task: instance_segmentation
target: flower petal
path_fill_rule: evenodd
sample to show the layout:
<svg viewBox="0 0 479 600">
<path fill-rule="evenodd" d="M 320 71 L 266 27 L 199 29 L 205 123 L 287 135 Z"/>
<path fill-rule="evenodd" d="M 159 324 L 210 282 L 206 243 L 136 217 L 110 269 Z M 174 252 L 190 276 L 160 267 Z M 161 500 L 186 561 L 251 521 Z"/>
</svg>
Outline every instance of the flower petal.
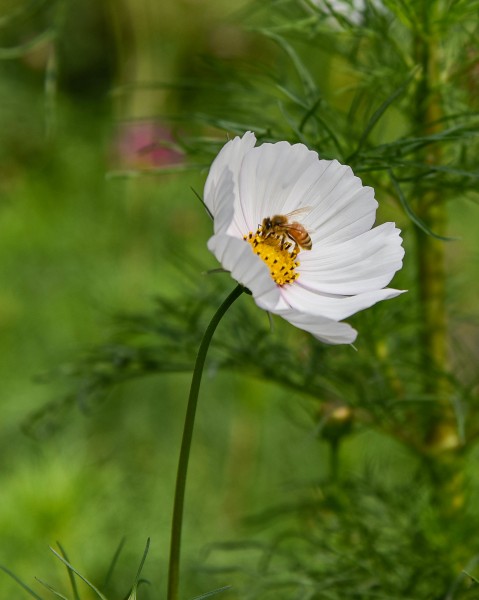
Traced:
<svg viewBox="0 0 479 600">
<path fill-rule="evenodd" d="M 339 295 L 352 295 L 379 289 L 389 284 L 395 272 L 401 268 L 404 251 L 400 234 L 400 230 L 396 229 L 394 223 L 385 223 L 350 240 L 335 245 L 318 243 L 310 251 L 300 253 L 300 277 L 302 286 L 319 293 Z"/>
<path fill-rule="evenodd" d="M 363 185 L 350 168 L 336 161 L 320 160 L 316 153 L 301 144 L 291 145 L 286 141 L 254 147 L 256 139 L 251 132 L 227 143 L 212 165 L 205 187 L 205 203 L 214 216 L 215 235 L 209 240 L 208 247 L 237 281 L 251 290 L 256 303 L 263 309 L 279 315 L 327 343 L 351 343 L 356 337 L 356 331 L 341 320 L 382 300 L 398 296 L 402 291 L 382 287 L 390 282 L 395 272 L 401 268 L 404 251 L 401 246 L 400 232 L 392 222 L 373 229 L 377 207 L 373 189 Z M 267 266 L 242 237 L 250 232 L 255 232 L 265 217 L 288 213 L 302 208 L 309 210 L 296 218 L 306 228 L 312 239 L 312 249 L 298 253 L 298 278 L 292 284 L 276 285 Z"/>
<path fill-rule="evenodd" d="M 276 313 L 288 321 L 295 326 L 312 334 L 319 340 L 325 343 L 332 344 L 349 344 L 354 342 L 357 336 L 357 331 L 348 324 L 339 322 L 325 317 L 320 317 L 307 314 L 294 310 L 286 310 Z"/>
<path fill-rule="evenodd" d="M 265 263 L 253 252 L 250 244 L 241 239 L 224 234 L 218 234 L 211 237 L 208 243 L 209 250 L 213 252 L 218 260 L 234 279 L 250 290 L 256 302 L 257 301 L 264 302 L 268 305 L 276 305 L 279 300 L 279 288 L 270 276 L 269 270 Z"/>
<path fill-rule="evenodd" d="M 282 302 L 278 304 L 278 308 L 284 308 L 289 307 L 308 314 L 327 317 L 338 321 L 348 317 L 357 312 L 373 305 L 380 301 L 392 298 L 400 295 L 403 291 L 389 288 L 374 290 L 351 296 L 326 295 L 317 293 L 307 288 L 301 284 L 300 279 L 298 279 L 293 284 L 281 287 Z"/>
<path fill-rule="evenodd" d="M 245 234 L 249 231 L 255 231 L 265 217 L 277 214 L 284 214 L 300 207 L 300 203 L 293 193 L 297 183 L 311 165 L 318 164 L 318 157 L 316 152 L 311 151 L 302 144 L 291 145 L 285 141 L 272 144 L 266 143 L 250 151 L 245 157 L 241 167 L 239 182 L 239 199 L 241 212 L 246 228 Z"/>
<path fill-rule="evenodd" d="M 214 218 L 215 233 L 224 230 L 232 221 L 235 204 L 237 204 L 238 184 L 239 173 L 245 156 L 255 145 L 256 139 L 252 132 L 248 132 L 241 138 L 237 137 L 227 143 L 221 150 L 211 166 L 204 188 L 204 202 Z"/>
<path fill-rule="evenodd" d="M 370 229 L 374 223 L 376 211 L 378 204 L 374 197 L 374 190 L 369 187 L 363 187 L 361 180 L 354 175 L 350 167 L 340 164 L 337 160 L 329 161 L 322 160 L 312 166 L 298 183 L 294 191 L 298 203 L 305 206 L 312 206 L 312 209 L 301 221 L 310 232 L 313 243 L 327 240 L 335 243 L 349 239 Z"/>
</svg>

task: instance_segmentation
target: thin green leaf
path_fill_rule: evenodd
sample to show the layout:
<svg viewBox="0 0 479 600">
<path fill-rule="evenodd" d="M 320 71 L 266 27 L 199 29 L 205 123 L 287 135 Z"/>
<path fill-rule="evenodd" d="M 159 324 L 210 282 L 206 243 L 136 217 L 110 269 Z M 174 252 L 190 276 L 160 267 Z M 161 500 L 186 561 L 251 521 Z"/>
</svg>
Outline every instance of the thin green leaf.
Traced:
<svg viewBox="0 0 479 600">
<path fill-rule="evenodd" d="M 148 538 L 146 544 L 145 548 L 137 573 L 135 580 L 134 585 L 137 585 L 145 562 L 149 551 L 150 543 L 150 538 Z"/>
<path fill-rule="evenodd" d="M 200 170 L 207 167 L 209 165 L 195 164 L 187 164 L 183 165 L 177 165 L 166 167 L 151 168 L 140 170 L 126 170 L 108 171 L 105 175 L 105 179 L 109 180 L 112 179 L 133 179 L 148 176 L 154 176 L 179 173 L 184 172 Z"/>
<path fill-rule="evenodd" d="M 193 600 L 203 600 L 228 590 L 232 588 L 232 586 L 228 585 L 206 593 L 200 596 L 198 596 L 192 599 Z"/>
<path fill-rule="evenodd" d="M 479 580 L 472 575 L 468 572 L 465 570 L 461 571 L 467 576 L 472 579 L 475 583 L 479 584 Z"/>
<path fill-rule="evenodd" d="M 44 87 L 45 131 L 47 139 L 51 139 L 56 129 L 56 111 L 58 79 L 58 64 L 56 47 L 53 45 L 49 48 L 49 53 L 45 73 Z"/>
<path fill-rule="evenodd" d="M 307 141 L 302 133 L 298 128 L 295 119 L 290 116 L 287 111 L 285 105 L 280 101 L 278 101 L 278 105 L 281 113 L 284 119 L 288 124 L 295 135 L 298 140 L 306 145 Z"/>
<path fill-rule="evenodd" d="M 415 214 L 410 205 L 406 199 L 398 181 L 390 169 L 388 171 L 392 183 L 402 207 L 413 223 L 425 233 L 430 236 L 443 241 L 454 241 L 456 238 L 447 237 L 437 234 L 430 229 L 426 223 Z"/>
<path fill-rule="evenodd" d="M 41 578 L 36 577 L 35 579 L 42 585 L 56 596 L 61 599 L 64 600 L 69 600 L 68 598 L 59 592 L 55 590 L 52 586 L 40 579 Z"/>
<path fill-rule="evenodd" d="M 37 594 L 29 587 L 24 583 L 11 571 L 2 565 L 0 565 L 0 569 L 2 570 L 13 579 L 17 583 L 27 592 L 34 598 L 37 600 L 44 600 L 42 597 Z"/>
<path fill-rule="evenodd" d="M 135 586 L 134 589 L 132 589 L 130 594 L 124 599 L 127 600 L 137 600 L 137 591 L 140 585 L 140 584 L 145 583 L 149 584 L 150 583 L 148 580 L 144 579 L 140 579 Z"/>
<path fill-rule="evenodd" d="M 413 71 L 408 77 L 373 113 L 360 139 L 356 150 L 346 159 L 346 163 L 350 163 L 352 159 L 358 155 L 366 142 L 372 130 L 393 102 L 404 93 L 414 76 L 416 71 Z"/>
<path fill-rule="evenodd" d="M 73 573 L 70 569 L 67 569 L 68 574 L 70 581 L 74 598 L 74 600 L 80 600 L 80 598 L 78 590 L 76 583 L 75 577 Z M 65 560 L 69 561 L 68 555 L 60 543 L 57 540 L 57 544 Z"/>
<path fill-rule="evenodd" d="M 453 582 L 450 588 L 447 596 L 445 600 L 453 600 L 456 592 L 459 586 L 465 578 L 465 577 L 469 577 L 474 580 L 474 577 L 468 574 L 470 569 L 474 569 L 477 565 L 479 561 L 479 555 L 474 555 L 468 562 L 466 566 L 457 577 Z M 479 583 L 476 579 L 475 582 Z"/>
<path fill-rule="evenodd" d="M 140 576 L 146 559 L 148 554 L 150 543 L 150 538 L 148 538 L 144 552 L 133 584 L 127 600 L 136 600 L 136 594 L 138 586 L 142 582 L 146 582 L 146 580 L 140 580 Z"/>
<path fill-rule="evenodd" d="M 432 172 L 443 173 L 462 177 L 466 177 L 474 179 L 479 179 L 479 172 L 475 171 L 468 171 L 445 166 L 443 165 L 436 165 L 417 162 L 411 161 L 398 161 L 397 164 L 399 166 L 410 167 L 418 169 L 424 169 Z"/>
<path fill-rule="evenodd" d="M 181 122 L 183 121 L 205 123 L 203 124 L 211 125 L 219 129 L 232 132 L 236 134 L 242 134 L 246 131 L 253 131 L 257 134 L 262 135 L 266 135 L 268 130 L 262 125 L 260 123 L 244 122 L 235 121 L 216 117 L 202 113 L 191 113 L 187 118 L 179 117 L 174 120 Z"/>
<path fill-rule="evenodd" d="M 0 28 L 6 27 L 16 20 L 21 18 L 26 19 L 34 13 L 39 11 L 42 5 L 46 4 L 47 0 L 40 0 L 37 2 L 33 1 L 29 3 L 19 3 L 12 9 L 7 14 L 0 16 Z"/>
<path fill-rule="evenodd" d="M 381 171 L 389 171 L 393 168 L 397 168 L 401 167 L 415 169 L 420 172 L 416 175 L 396 179 L 403 182 L 416 181 L 437 173 L 442 173 L 453 176 L 475 180 L 479 178 L 479 174 L 472 171 L 464 171 L 441 165 L 432 165 L 411 161 L 395 160 L 391 157 L 388 161 L 378 158 L 378 162 L 370 164 L 366 163 L 356 166 L 355 171 L 357 173 Z M 474 185 L 472 182 L 467 185 Z M 465 182 L 462 182 L 464 188 Z"/>
<path fill-rule="evenodd" d="M 350 20 L 343 14 L 336 10 L 332 4 L 327 0 L 323 0 L 323 1 L 327 8 L 330 15 L 335 19 L 339 26 L 343 27 L 344 29 L 351 30 L 355 29 L 358 26 L 354 22 Z"/>
<path fill-rule="evenodd" d="M 308 119 L 313 116 L 324 129 L 334 144 L 341 157 L 345 155 L 341 144 L 338 138 L 325 120 L 316 112 L 322 101 L 322 96 L 316 100 L 311 107 L 305 114 L 302 119 L 299 126 L 299 130 L 302 131 Z"/>
<path fill-rule="evenodd" d="M 56 34 L 55 30 L 47 30 L 24 44 L 18 46 L 7 48 L 0 48 L 0 60 L 16 59 L 21 57 L 32 50 L 39 45 L 45 44 L 51 41 L 55 38 Z"/>
<path fill-rule="evenodd" d="M 104 581 L 103 586 L 105 588 L 109 585 L 113 572 L 124 545 L 125 541 L 125 537 L 123 537 L 120 542 L 114 554 L 109 567 Z"/>
<path fill-rule="evenodd" d="M 304 109 L 308 109 L 308 105 L 303 98 L 282 84 L 275 82 L 274 85 L 275 89 L 276 89 L 283 94 L 298 106 Z"/>
<path fill-rule="evenodd" d="M 199 200 L 209 216 L 211 220 L 214 220 L 212 213 L 206 205 L 203 199 L 200 195 L 194 188 L 190 186 L 190 188 L 194 194 Z"/>
<path fill-rule="evenodd" d="M 65 559 L 57 552 L 56 552 L 54 548 L 50 547 L 50 549 L 57 558 L 64 564 L 83 581 L 89 587 L 94 591 L 101 600 L 107 600 L 107 598 L 88 580 L 81 574 Z"/>
<path fill-rule="evenodd" d="M 478 136 L 477 125 L 468 126 L 463 125 L 446 129 L 438 133 L 420 137 L 400 138 L 392 142 L 377 145 L 363 152 L 363 157 L 368 158 L 377 156 L 381 157 L 394 152 L 394 157 L 398 158 L 404 156 L 435 143 L 454 142 L 460 141 L 466 138 L 474 138 Z"/>
<path fill-rule="evenodd" d="M 294 48 L 282 37 L 276 34 L 271 31 L 263 29 L 259 32 L 275 41 L 287 55 L 290 59 L 299 77 L 305 92 L 309 98 L 313 97 L 317 97 L 318 93 L 317 87 L 315 81 Z"/>
<path fill-rule="evenodd" d="M 223 93 L 226 91 L 238 91 L 242 89 L 237 83 L 223 81 L 219 84 L 214 83 L 207 81 L 199 81 L 177 78 L 171 81 L 163 81 L 157 80 L 128 83 L 116 86 L 111 89 L 109 93 L 115 97 L 134 93 L 140 90 L 156 90 L 171 89 L 176 91 L 181 90 L 189 92 L 201 90 L 212 92 L 218 92 Z M 136 119 L 128 119 L 128 121 L 133 121 Z"/>
</svg>

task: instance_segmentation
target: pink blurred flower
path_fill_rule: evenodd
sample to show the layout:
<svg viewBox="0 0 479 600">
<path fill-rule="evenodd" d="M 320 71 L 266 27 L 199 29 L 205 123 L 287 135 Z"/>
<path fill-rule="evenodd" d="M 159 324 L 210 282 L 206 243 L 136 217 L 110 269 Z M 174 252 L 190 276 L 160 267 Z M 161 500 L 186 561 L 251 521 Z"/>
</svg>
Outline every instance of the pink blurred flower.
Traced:
<svg viewBox="0 0 479 600">
<path fill-rule="evenodd" d="M 126 121 L 119 124 L 114 144 L 114 161 L 118 168 L 129 169 L 148 169 L 165 167 L 182 163 L 184 159 L 182 153 L 175 148 L 174 140 L 168 127 L 154 120 L 150 121 Z"/>
</svg>

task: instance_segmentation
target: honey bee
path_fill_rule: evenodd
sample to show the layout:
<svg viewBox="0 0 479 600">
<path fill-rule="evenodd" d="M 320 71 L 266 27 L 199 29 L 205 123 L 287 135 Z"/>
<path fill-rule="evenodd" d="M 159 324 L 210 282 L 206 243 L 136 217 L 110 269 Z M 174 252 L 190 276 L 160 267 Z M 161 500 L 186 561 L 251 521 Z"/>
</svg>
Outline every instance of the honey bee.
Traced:
<svg viewBox="0 0 479 600">
<path fill-rule="evenodd" d="M 312 241 L 310 235 L 306 229 L 301 223 L 294 221 L 290 221 L 291 218 L 310 210 L 306 207 L 295 210 L 285 215 L 276 215 L 264 218 L 262 224 L 263 235 L 265 239 L 272 238 L 277 241 L 281 248 L 289 248 L 289 239 L 295 244 L 294 252 L 298 252 L 300 249 L 305 250 L 312 250 Z"/>
</svg>

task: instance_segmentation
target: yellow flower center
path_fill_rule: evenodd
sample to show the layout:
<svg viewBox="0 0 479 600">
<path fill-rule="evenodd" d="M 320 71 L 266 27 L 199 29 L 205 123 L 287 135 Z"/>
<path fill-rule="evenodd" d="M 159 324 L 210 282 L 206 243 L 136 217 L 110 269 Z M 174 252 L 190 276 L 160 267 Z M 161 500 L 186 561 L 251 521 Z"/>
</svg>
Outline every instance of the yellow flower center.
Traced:
<svg viewBox="0 0 479 600">
<path fill-rule="evenodd" d="M 264 237 L 262 225 L 258 229 L 255 233 L 251 232 L 243 238 L 250 243 L 254 251 L 266 264 L 269 268 L 272 279 L 280 286 L 291 283 L 298 278 L 299 274 L 296 270 L 300 263 L 296 259 L 299 250 L 296 245 L 291 251 L 293 244 L 285 240 L 284 236 L 275 234 Z"/>
</svg>

